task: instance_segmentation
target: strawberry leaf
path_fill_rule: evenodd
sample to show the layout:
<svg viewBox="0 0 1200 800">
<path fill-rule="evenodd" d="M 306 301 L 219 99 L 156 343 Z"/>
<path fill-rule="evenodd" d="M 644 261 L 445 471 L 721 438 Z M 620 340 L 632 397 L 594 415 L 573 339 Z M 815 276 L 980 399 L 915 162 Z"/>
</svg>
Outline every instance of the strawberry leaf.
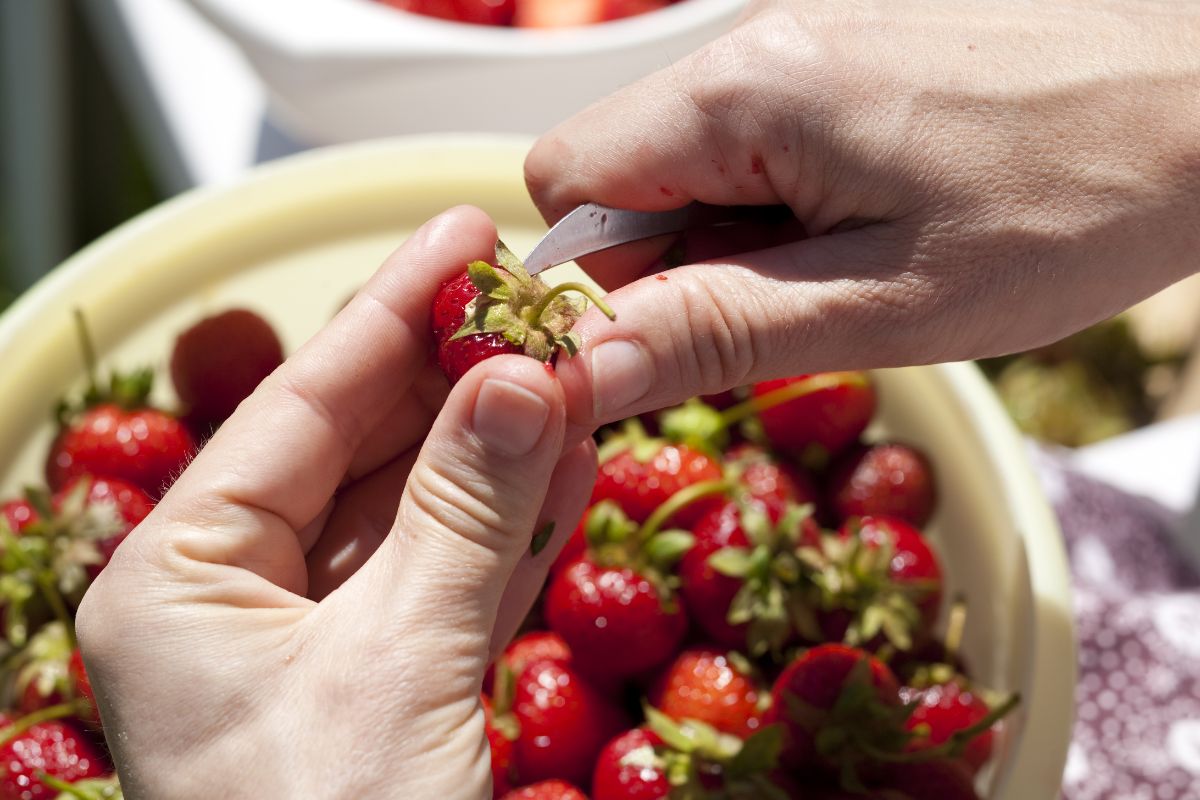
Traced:
<svg viewBox="0 0 1200 800">
<path fill-rule="evenodd" d="M 695 537 L 687 531 L 675 529 L 661 532 L 651 537 L 645 544 L 645 553 L 650 561 L 661 568 L 666 568 L 675 563 L 687 553 L 695 544 Z"/>
<path fill-rule="evenodd" d="M 707 560 L 708 565 L 717 572 L 728 577 L 746 579 L 752 573 L 755 563 L 752 552 L 748 548 L 736 547 L 725 547 L 711 554 Z"/>
</svg>

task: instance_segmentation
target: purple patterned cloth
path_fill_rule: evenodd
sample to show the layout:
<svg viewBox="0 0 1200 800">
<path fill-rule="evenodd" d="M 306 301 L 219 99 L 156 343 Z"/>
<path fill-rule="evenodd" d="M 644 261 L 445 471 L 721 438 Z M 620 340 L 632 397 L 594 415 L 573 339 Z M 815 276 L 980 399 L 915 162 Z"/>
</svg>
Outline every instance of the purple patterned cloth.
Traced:
<svg viewBox="0 0 1200 800">
<path fill-rule="evenodd" d="M 1074 602 L 1079 648 L 1079 683 L 1076 690 L 1077 720 L 1064 777 L 1063 800 L 1200 800 L 1200 577 L 1175 544 L 1172 516 L 1156 503 L 1072 472 L 1065 462 L 1042 450 L 1035 455 L 1043 483 L 1059 517 L 1066 541 L 1074 580 Z"/>
</svg>

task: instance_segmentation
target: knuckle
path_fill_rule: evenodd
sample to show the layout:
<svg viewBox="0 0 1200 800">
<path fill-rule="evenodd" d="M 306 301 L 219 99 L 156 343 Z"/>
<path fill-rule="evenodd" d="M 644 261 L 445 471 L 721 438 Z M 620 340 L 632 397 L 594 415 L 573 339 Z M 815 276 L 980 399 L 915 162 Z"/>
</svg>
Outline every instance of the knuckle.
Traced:
<svg viewBox="0 0 1200 800">
<path fill-rule="evenodd" d="M 474 478 L 465 472 L 457 474 L 441 465 L 419 464 L 410 475 L 407 494 L 413 509 L 421 518 L 410 522 L 436 526 L 491 549 L 507 537 L 506 520 L 497 507 L 495 490 L 490 481 Z"/>
<path fill-rule="evenodd" d="M 704 280 L 686 280 L 677 282 L 678 304 L 682 311 L 679 320 L 685 328 L 675 340 L 687 342 L 691 345 L 675 351 L 675 371 L 685 385 L 696 386 L 703 394 L 720 391 L 743 382 L 753 369 L 756 359 L 755 335 L 747 319 L 754 309 L 745 309 L 745 304 L 754 302 L 735 277 L 726 275 L 730 270 L 706 270 Z"/>
</svg>

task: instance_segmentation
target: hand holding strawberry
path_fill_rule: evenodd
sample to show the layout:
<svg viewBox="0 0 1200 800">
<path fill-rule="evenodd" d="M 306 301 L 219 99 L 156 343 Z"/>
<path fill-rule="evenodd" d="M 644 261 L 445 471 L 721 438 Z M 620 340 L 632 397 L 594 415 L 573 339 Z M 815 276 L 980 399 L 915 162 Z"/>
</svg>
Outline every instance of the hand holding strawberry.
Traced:
<svg viewBox="0 0 1200 800">
<path fill-rule="evenodd" d="M 491 359 L 473 369 L 446 396 L 445 384 L 427 362 L 430 307 L 439 286 L 471 260 L 489 257 L 497 232 L 481 212 L 460 208 L 428 224 L 388 260 L 353 302 L 241 404 L 144 522 L 126 540 L 83 600 L 76 623 L 88 671 L 112 743 L 126 792 L 133 796 L 301 797 L 312 796 L 483 797 L 491 780 L 479 688 L 495 641 L 506 642 L 531 604 L 558 547 L 576 524 L 595 476 L 595 451 L 589 443 L 563 453 L 565 418 L 561 388 L 553 374 L 524 356 Z M 531 535 L 549 521 L 557 524 L 552 543 L 536 557 L 530 553 Z M 346 743 L 354 743 L 355 769 L 345 769 Z"/>
</svg>

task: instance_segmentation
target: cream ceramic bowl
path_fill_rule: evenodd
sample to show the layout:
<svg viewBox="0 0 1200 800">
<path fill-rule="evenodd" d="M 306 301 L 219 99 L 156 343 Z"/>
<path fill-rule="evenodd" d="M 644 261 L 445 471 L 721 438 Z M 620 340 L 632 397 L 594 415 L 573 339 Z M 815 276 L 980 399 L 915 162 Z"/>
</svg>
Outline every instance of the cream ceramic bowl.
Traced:
<svg viewBox="0 0 1200 800">
<path fill-rule="evenodd" d="M 53 399 L 81 383 L 81 366 L 71 323 L 71 308 L 81 306 L 87 314 L 103 359 L 110 366 L 165 365 L 174 335 L 201 316 L 239 305 L 259 310 L 277 326 L 288 350 L 294 349 L 332 315 L 392 249 L 426 219 L 452 205 L 472 202 L 488 211 L 516 252 L 527 252 L 545 229 L 522 184 L 522 163 L 528 140 L 490 136 L 395 140 L 312 153 L 261 168 L 236 186 L 194 192 L 164 205 L 113 232 L 57 269 L 0 318 L 0 396 L 5 400 L 0 426 L 0 489 L 5 497 L 41 478 L 42 459 L 51 438 L 50 411 Z M 1075 663 L 1066 561 L 1059 533 L 1014 430 L 989 388 L 972 365 L 948 365 L 876 372 L 882 403 L 878 432 L 922 445 L 936 466 L 942 503 L 931 532 L 947 564 L 951 594 L 964 592 L 971 610 L 965 651 L 979 679 L 1000 690 L 1020 690 L 1026 702 L 1009 727 L 994 774 L 985 776 L 987 798 L 1046 800 L 1057 797 L 1071 726 Z M 172 400 L 164 379 L 161 399 Z"/>
<path fill-rule="evenodd" d="M 613 90 L 669 65 L 727 30 L 748 0 L 687 0 L 656 12 L 607 23 L 553 31 L 531 30 L 462 24 L 400 12 L 370 0 L 190 0 L 194 5 L 242 51 L 268 88 L 274 113 L 294 135 L 314 143 L 346 142 L 389 135 L 447 131 L 491 131 L 539 134 Z"/>
</svg>

